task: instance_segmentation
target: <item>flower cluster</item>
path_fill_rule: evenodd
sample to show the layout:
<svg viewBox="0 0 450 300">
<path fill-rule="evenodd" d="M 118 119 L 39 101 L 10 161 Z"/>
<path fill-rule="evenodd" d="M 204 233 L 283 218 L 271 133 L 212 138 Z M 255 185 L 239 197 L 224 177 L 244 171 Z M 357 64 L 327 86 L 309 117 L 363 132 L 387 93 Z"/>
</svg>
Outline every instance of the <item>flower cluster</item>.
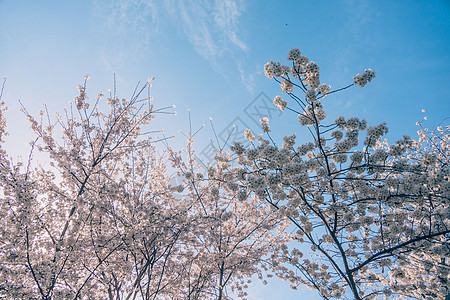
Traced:
<svg viewBox="0 0 450 300">
<path fill-rule="evenodd" d="M 264 117 L 260 119 L 261 126 L 263 130 L 263 132 L 266 132 L 267 133 L 271 131 L 269 126 L 269 122 L 267 117 Z"/>
<path fill-rule="evenodd" d="M 90 104 L 86 103 L 87 96 L 85 91 L 87 87 L 79 85 L 77 86 L 80 95 L 75 97 L 76 108 L 79 110 L 83 109 L 84 108 L 88 109 Z"/>
<path fill-rule="evenodd" d="M 326 84 L 323 84 L 319 86 L 317 90 L 318 90 L 319 93 L 323 96 L 327 95 L 330 91 L 331 93 L 331 88 L 330 86 Z"/>
<path fill-rule="evenodd" d="M 326 115 L 325 111 L 324 111 L 320 102 L 311 105 L 309 105 L 304 108 L 305 112 L 300 114 L 297 116 L 298 120 L 302 126 L 306 126 L 313 125 L 317 122 L 319 122 L 325 119 Z"/>
<path fill-rule="evenodd" d="M 287 92 L 288 93 L 292 92 L 294 86 L 292 82 L 288 80 L 283 80 L 280 85 L 283 92 Z"/>
<path fill-rule="evenodd" d="M 264 67 L 264 70 L 266 77 L 270 78 L 277 77 L 281 77 L 286 76 L 289 72 L 290 74 L 290 69 L 289 67 L 280 65 L 280 63 L 275 63 L 271 61 L 271 62 L 266 63 Z"/>
<path fill-rule="evenodd" d="M 255 141 L 255 137 L 250 129 L 246 128 L 248 129 L 245 129 L 244 134 L 245 132 L 245 139 L 249 140 L 250 141 Z"/>
<path fill-rule="evenodd" d="M 282 100 L 281 96 L 275 96 L 274 101 L 273 99 L 273 103 L 279 110 L 284 111 L 287 106 L 287 101 Z"/>
<path fill-rule="evenodd" d="M 367 83 L 370 83 L 373 78 L 374 78 L 376 73 L 370 69 L 366 69 L 364 73 L 363 74 L 359 74 L 359 73 L 353 77 L 354 81 L 354 84 L 360 86 L 360 87 L 364 87 Z"/>
</svg>

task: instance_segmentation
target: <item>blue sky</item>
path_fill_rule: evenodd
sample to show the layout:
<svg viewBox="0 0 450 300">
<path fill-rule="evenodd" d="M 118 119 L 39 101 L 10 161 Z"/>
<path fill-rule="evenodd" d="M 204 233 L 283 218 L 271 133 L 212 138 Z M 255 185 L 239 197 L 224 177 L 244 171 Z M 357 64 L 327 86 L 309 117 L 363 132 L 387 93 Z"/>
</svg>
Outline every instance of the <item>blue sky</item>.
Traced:
<svg viewBox="0 0 450 300">
<path fill-rule="evenodd" d="M 20 99 L 30 112 L 37 113 L 44 101 L 53 113 L 60 110 L 77 94 L 76 85 L 82 83 L 84 74 L 89 74 L 88 91 L 92 96 L 111 87 L 116 73 L 119 97 L 129 97 L 138 81 L 146 81 L 148 77 L 156 77 L 151 91 L 158 106 L 175 105 L 179 115 L 160 117 L 155 123 L 156 127 L 165 129 L 170 134 L 188 126 L 186 109 L 190 109 L 194 127 L 198 127 L 212 117 L 216 131 L 220 133 L 236 120 L 257 129 L 246 109 L 262 94 L 271 99 L 281 92 L 278 85 L 264 76 L 263 65 L 270 60 L 286 63 L 287 51 L 297 47 L 312 60 L 319 63 L 322 81 L 338 88 L 350 83 L 354 75 L 371 67 L 378 75 L 366 88 L 356 87 L 328 97 L 325 108 L 330 117 L 358 115 L 374 125 L 385 120 L 390 128 L 389 140 L 393 141 L 405 134 L 415 136 L 416 122 L 425 116 L 419 111 L 425 108 L 429 126 L 449 124 L 450 110 L 450 1 L 281 1 L 229 0 L 205 1 L 148 0 L 114 1 L 96 0 L 60 1 L 0 0 L 0 78 L 7 77 L 4 99 L 9 107 L 10 148 L 23 156 L 30 136 L 26 134 L 27 124 L 24 116 L 18 113 Z M 265 288 L 252 288 L 253 299 L 280 299 L 281 292 L 286 300 L 304 296 L 303 291 L 289 292 L 286 285 L 275 284 Z M 296 116 L 287 112 L 273 117 L 271 124 L 279 136 L 300 131 Z M 212 130 L 208 125 L 200 134 L 196 144 L 200 150 L 207 146 Z M 172 142 L 175 147 L 183 145 L 182 138 Z"/>
</svg>

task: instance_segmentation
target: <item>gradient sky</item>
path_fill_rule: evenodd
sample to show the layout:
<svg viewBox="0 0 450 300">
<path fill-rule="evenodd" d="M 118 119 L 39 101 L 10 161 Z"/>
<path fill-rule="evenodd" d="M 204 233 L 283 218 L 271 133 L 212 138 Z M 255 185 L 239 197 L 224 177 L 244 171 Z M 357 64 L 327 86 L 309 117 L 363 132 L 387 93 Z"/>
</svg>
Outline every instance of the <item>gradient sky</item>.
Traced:
<svg viewBox="0 0 450 300">
<path fill-rule="evenodd" d="M 263 65 L 270 60 L 286 63 L 287 52 L 292 48 L 298 48 L 321 67 L 321 81 L 337 89 L 352 82 L 352 77 L 370 67 L 378 74 L 366 88 L 355 87 L 326 98 L 325 107 L 331 120 L 340 115 L 365 117 L 371 125 L 386 121 L 390 129 L 388 140 L 393 141 L 406 134 L 416 137 L 416 122 L 424 117 L 420 109 L 425 109 L 429 127 L 449 124 L 450 110 L 450 1 L 327 1 L 185 0 L 119 0 L 115 1 L 97 0 L 60 1 L 0 0 L 0 78 L 7 77 L 3 99 L 9 107 L 8 118 L 10 132 L 9 147 L 19 155 L 26 155 L 29 136 L 25 117 L 19 113 L 19 98 L 29 111 L 36 114 L 45 101 L 52 113 L 61 110 L 77 93 L 76 86 L 82 83 L 84 74 L 89 74 L 88 91 L 93 98 L 100 91 L 106 92 L 113 85 L 113 74 L 116 74 L 119 97 L 130 97 L 138 81 L 145 82 L 148 77 L 156 77 L 152 90 L 157 106 L 177 105 L 178 116 L 163 116 L 155 121 L 155 127 L 164 128 L 169 135 L 189 126 L 186 109 L 191 109 L 193 127 L 199 127 L 212 117 L 218 135 L 236 121 L 257 129 L 248 112 L 253 100 L 260 101 L 266 94 L 270 100 L 281 91 L 278 85 L 264 76 Z M 265 287 L 252 286 L 249 299 L 319 299 L 314 292 L 301 290 L 291 292 L 286 284 L 276 282 Z M 300 131 L 296 116 L 286 112 L 275 115 L 271 123 L 276 137 Z M 197 138 L 198 150 L 204 149 L 213 133 L 208 125 Z M 171 141 L 175 147 L 183 146 L 183 138 Z"/>
</svg>

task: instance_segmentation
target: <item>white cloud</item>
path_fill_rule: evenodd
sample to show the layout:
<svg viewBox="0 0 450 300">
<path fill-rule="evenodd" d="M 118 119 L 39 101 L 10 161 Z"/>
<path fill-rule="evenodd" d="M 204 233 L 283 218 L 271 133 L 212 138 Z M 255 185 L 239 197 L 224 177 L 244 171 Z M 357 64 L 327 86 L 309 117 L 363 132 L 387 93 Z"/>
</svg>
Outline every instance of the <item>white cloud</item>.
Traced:
<svg viewBox="0 0 450 300">
<path fill-rule="evenodd" d="M 113 32 L 116 37 L 125 39 L 130 38 L 130 39 L 139 38 L 134 44 L 138 42 L 142 46 L 147 47 L 152 30 L 158 27 L 158 12 L 157 7 L 152 1 L 140 0 L 121 0 L 117 1 L 97 0 L 93 0 L 93 16 L 97 19 L 99 23 L 105 25 L 109 32 Z"/>
<path fill-rule="evenodd" d="M 178 26 L 182 29 L 185 35 L 196 51 L 211 63 L 216 69 L 219 68 L 220 60 L 248 50 L 248 47 L 240 37 L 239 19 L 242 9 L 242 5 L 239 1 L 231 0 L 226 0 L 206 1 L 198 0 L 196 1 L 176 1 L 176 5 L 172 6 L 171 12 L 173 19 L 179 20 Z"/>
<path fill-rule="evenodd" d="M 249 50 L 247 46 L 238 36 L 239 20 L 241 13 L 242 8 L 238 5 L 236 1 L 229 0 L 221 1 L 216 0 L 214 13 L 214 19 L 217 25 L 221 30 L 226 37 L 236 46 L 245 51 Z"/>
<path fill-rule="evenodd" d="M 224 67 L 229 67 L 230 62 L 238 63 L 249 49 L 245 41 L 241 38 L 242 32 L 239 21 L 244 7 L 243 0 L 166 0 L 162 1 L 146 0 L 117 0 L 112 2 L 104 0 L 94 0 L 94 15 L 106 21 L 109 30 L 119 38 L 129 41 L 131 48 L 125 50 L 133 50 L 137 47 L 141 47 L 142 53 L 150 49 L 152 39 L 157 33 L 165 35 L 166 28 L 174 28 L 186 38 L 196 52 L 210 63 L 216 71 L 227 77 Z M 242 73 L 242 70 L 234 69 L 237 74 Z"/>
<path fill-rule="evenodd" d="M 260 74 L 262 73 L 260 67 L 256 66 L 254 71 L 247 71 L 246 73 L 242 67 L 241 63 L 238 63 L 237 66 L 240 73 L 240 77 L 242 82 L 250 94 L 254 95 L 255 90 L 255 77 Z"/>
</svg>

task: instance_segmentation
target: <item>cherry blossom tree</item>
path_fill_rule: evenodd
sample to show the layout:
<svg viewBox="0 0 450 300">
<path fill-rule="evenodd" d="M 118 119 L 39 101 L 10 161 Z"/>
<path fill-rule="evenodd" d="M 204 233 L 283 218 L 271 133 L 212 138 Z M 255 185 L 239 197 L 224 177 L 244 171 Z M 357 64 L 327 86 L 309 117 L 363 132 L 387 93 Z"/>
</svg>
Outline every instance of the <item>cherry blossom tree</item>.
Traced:
<svg viewBox="0 0 450 300">
<path fill-rule="evenodd" d="M 0 290 L 2 297 L 28 299 L 77 299 L 81 298 L 98 299 L 130 299 L 138 296 L 148 299 L 174 294 L 172 281 L 177 278 L 175 253 L 180 249 L 181 238 L 188 229 L 184 207 L 169 191 L 169 183 L 164 156 L 157 156 L 147 129 L 151 120 L 159 113 L 170 113 L 169 108 L 156 109 L 149 97 L 143 96 L 149 84 L 136 91 L 130 100 L 119 99 L 115 92 L 105 99 L 101 93 L 89 104 L 85 85 L 78 86 L 79 92 L 72 105 L 53 121 L 45 108 L 41 113 L 41 119 L 36 119 L 24 109 L 36 138 L 31 144 L 33 150 L 26 165 L 12 162 L 3 146 L 0 152 L 1 219 L 0 240 L 0 271 L 1 275 Z M 2 143 L 6 134 L 5 105 L 2 101 L 0 112 L 0 134 Z M 49 162 L 45 164 L 35 164 L 32 158 L 37 152 L 46 156 Z"/>
<path fill-rule="evenodd" d="M 291 239 L 271 256 L 272 267 L 278 276 L 291 282 L 293 289 L 302 283 L 317 290 L 324 299 L 348 297 L 354 299 L 388 298 L 392 295 L 422 299 L 444 299 L 450 291 L 450 243 L 450 187 L 449 146 L 450 126 L 440 126 L 430 132 L 425 128 L 420 129 L 417 141 L 407 136 L 390 145 L 383 137 L 389 130 L 386 124 L 368 127 L 367 122 L 356 117 L 345 118 L 341 116 L 332 123 L 326 117 L 326 101 L 332 101 L 331 94 L 355 86 L 365 87 L 376 75 L 370 68 L 354 77 L 353 83 L 333 91 L 329 85 L 320 83 L 318 64 L 301 55 L 300 50 L 292 49 L 288 53 L 289 66 L 269 61 L 264 67 L 266 77 L 278 81 L 285 96 L 275 96 L 273 103 L 279 109 L 296 115 L 301 126 L 305 126 L 311 135 L 311 141 L 303 141 L 296 145 L 296 135 L 284 136 L 282 147 L 277 147 L 272 139 L 268 118 L 260 119 L 264 134 L 257 137 L 248 129 L 245 134 L 252 146 L 244 149 L 243 144 L 235 143 L 235 159 L 240 165 L 235 182 L 259 198 L 261 202 L 278 211 L 292 225 L 283 233 Z"/>
</svg>

